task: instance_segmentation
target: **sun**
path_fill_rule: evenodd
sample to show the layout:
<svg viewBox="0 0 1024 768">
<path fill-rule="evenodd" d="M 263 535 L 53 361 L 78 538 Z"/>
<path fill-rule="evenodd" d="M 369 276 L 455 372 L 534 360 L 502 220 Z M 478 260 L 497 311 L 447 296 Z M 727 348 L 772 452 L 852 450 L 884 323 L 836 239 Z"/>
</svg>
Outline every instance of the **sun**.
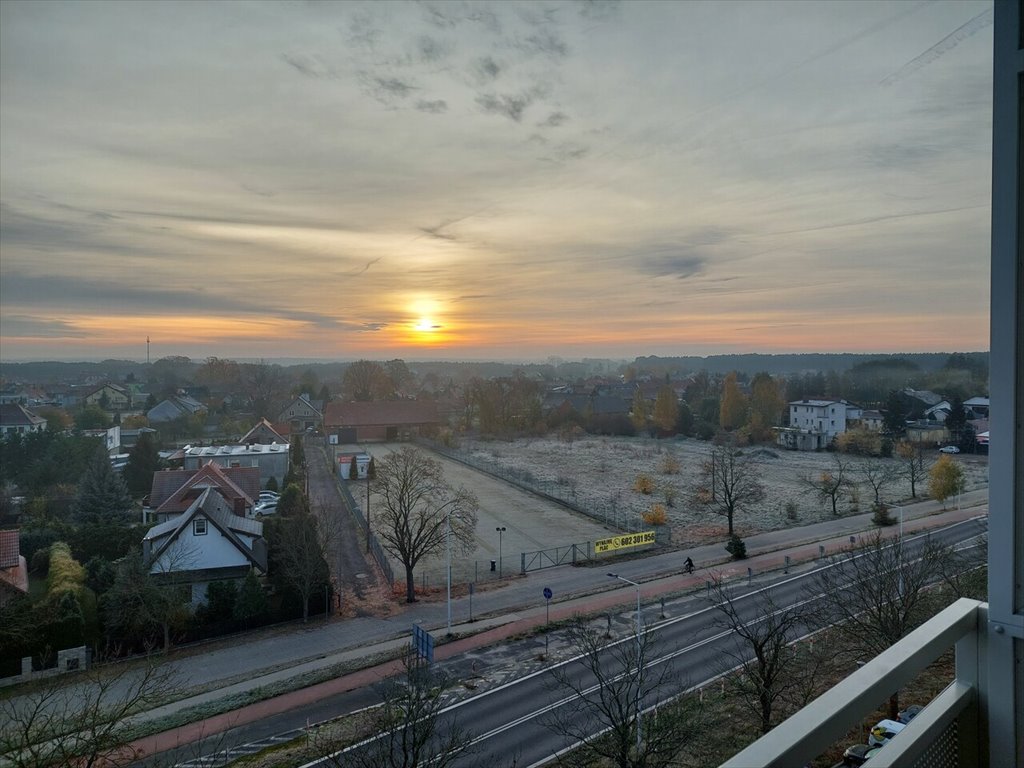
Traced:
<svg viewBox="0 0 1024 768">
<path fill-rule="evenodd" d="M 423 317 L 419 319 L 417 323 L 414 326 L 414 330 L 423 333 L 430 333 L 438 330 L 442 327 L 431 319 Z"/>
</svg>

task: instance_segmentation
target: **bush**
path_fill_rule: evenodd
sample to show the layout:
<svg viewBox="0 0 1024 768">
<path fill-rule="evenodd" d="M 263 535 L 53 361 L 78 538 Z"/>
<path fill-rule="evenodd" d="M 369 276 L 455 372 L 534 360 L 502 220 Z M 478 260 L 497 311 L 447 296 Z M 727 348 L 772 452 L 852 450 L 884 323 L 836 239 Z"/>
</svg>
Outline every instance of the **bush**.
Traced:
<svg viewBox="0 0 1024 768">
<path fill-rule="evenodd" d="M 275 477 L 271 476 L 268 480 L 265 486 L 265 490 L 276 492 L 279 490 L 279 486 Z"/>
<path fill-rule="evenodd" d="M 790 501 L 785 504 L 785 510 L 787 519 L 794 521 L 798 520 L 798 509 L 796 503 L 792 501 Z"/>
<path fill-rule="evenodd" d="M 674 475 L 679 473 L 680 469 L 680 463 L 676 457 L 671 455 L 664 456 L 659 465 L 659 472 L 668 475 Z"/>
<path fill-rule="evenodd" d="M 726 547 L 727 552 L 729 552 L 735 560 L 741 560 L 747 558 L 745 542 L 737 535 L 733 533 Z"/>
<path fill-rule="evenodd" d="M 889 514 L 889 507 L 883 503 L 878 503 L 873 505 L 873 510 L 872 523 L 878 526 L 887 526 L 892 525 L 896 522 L 893 517 Z"/>
<path fill-rule="evenodd" d="M 667 524 L 667 513 L 665 507 L 660 504 L 654 504 L 650 509 L 642 514 L 643 521 L 648 525 L 653 525 L 659 526 Z"/>
<path fill-rule="evenodd" d="M 645 495 L 649 495 L 653 493 L 655 489 L 655 484 L 652 478 L 645 474 L 639 474 L 633 484 L 633 490 Z"/>
</svg>

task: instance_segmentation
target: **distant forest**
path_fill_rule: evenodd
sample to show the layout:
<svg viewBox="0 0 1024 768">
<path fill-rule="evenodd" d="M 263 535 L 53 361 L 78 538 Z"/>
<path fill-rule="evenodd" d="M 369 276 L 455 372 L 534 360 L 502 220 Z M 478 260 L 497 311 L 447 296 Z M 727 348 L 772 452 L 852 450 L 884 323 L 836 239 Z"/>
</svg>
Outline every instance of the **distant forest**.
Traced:
<svg viewBox="0 0 1024 768">
<path fill-rule="evenodd" d="M 701 371 L 722 375 L 734 371 L 744 378 L 764 371 L 775 376 L 831 371 L 841 374 L 869 363 L 882 368 L 907 368 L 924 373 L 939 371 L 949 362 L 951 353 L 870 354 L 866 353 L 808 353 L 804 354 L 740 354 L 678 357 L 642 356 L 632 361 L 589 358 L 578 361 L 555 361 L 544 363 L 421 361 L 410 362 L 407 366 L 421 376 L 431 373 L 439 377 L 463 381 L 472 377 L 491 378 L 510 376 L 518 372 L 532 374 L 546 380 L 576 380 L 595 375 L 617 375 L 631 368 L 637 372 L 680 376 Z M 98 362 L 0 362 L 0 377 L 5 381 L 41 383 L 67 381 L 86 376 L 123 380 L 130 375 L 140 380 L 170 367 L 186 377 L 202 366 L 205 360 L 171 356 L 149 364 L 125 360 L 106 360 Z M 279 366 L 286 375 L 311 371 L 321 380 L 340 379 L 351 362 L 305 362 Z M 956 358 L 965 366 L 979 371 L 988 371 L 989 352 L 956 353 Z M 277 365 L 275 360 L 266 360 L 268 364 Z"/>
</svg>

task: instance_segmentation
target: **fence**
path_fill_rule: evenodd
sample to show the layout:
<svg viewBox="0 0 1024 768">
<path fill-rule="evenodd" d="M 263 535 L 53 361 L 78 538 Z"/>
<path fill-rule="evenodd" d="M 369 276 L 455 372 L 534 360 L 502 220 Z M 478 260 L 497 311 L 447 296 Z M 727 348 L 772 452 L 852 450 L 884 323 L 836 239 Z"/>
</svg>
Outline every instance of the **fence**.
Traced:
<svg viewBox="0 0 1024 768">
<path fill-rule="evenodd" d="M 416 442 L 450 459 L 492 476 L 526 491 L 547 499 L 623 532 L 637 532 L 650 527 L 628 510 L 620 507 L 616 498 L 602 498 L 579 491 L 576 483 L 566 478 L 560 478 L 552 480 L 539 478 L 530 470 L 511 468 L 480 456 L 475 456 L 432 440 L 417 438 Z"/>
<path fill-rule="evenodd" d="M 344 502 L 350 511 L 358 520 L 362 529 L 369 537 L 369 546 L 370 552 L 381 569 L 388 584 L 394 584 L 395 577 L 389 560 L 378 540 L 369 528 L 363 511 L 351 493 L 346 483 L 339 480 L 334 476 Z"/>
</svg>

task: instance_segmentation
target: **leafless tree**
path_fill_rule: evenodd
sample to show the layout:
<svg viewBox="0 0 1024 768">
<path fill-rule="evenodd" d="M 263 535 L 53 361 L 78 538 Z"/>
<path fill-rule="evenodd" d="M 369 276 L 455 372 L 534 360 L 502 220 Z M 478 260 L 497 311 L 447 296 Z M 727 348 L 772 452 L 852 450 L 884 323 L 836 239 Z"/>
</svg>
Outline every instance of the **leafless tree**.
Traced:
<svg viewBox="0 0 1024 768">
<path fill-rule="evenodd" d="M 582 620 L 577 620 L 568 627 L 568 637 L 587 673 L 582 676 L 574 674 L 569 666 L 559 666 L 552 672 L 555 695 L 572 697 L 572 703 L 553 709 L 546 722 L 547 727 L 565 739 L 566 745 L 579 746 L 558 756 L 558 765 L 577 767 L 608 764 L 621 768 L 662 768 L 673 764 L 681 753 L 700 739 L 704 726 L 703 710 L 698 697 L 687 694 L 673 702 L 644 712 L 638 724 L 637 710 L 643 701 L 682 686 L 682 682 L 669 664 L 652 664 L 657 655 L 656 644 L 649 633 L 641 633 L 639 647 L 634 636 L 615 641 Z"/>
<path fill-rule="evenodd" d="M 822 502 L 829 501 L 833 515 L 838 515 L 838 505 L 844 494 L 851 485 L 850 471 L 851 463 L 836 453 L 832 453 L 832 468 L 821 473 L 819 477 L 807 477 L 803 479 L 803 484 L 815 491 Z"/>
<path fill-rule="evenodd" d="M 841 624 L 843 634 L 853 647 L 867 656 L 876 656 L 904 637 L 931 614 L 933 606 L 927 588 L 941 576 L 943 560 L 949 558 L 949 548 L 929 538 L 912 555 L 901 542 L 883 539 L 877 531 L 859 545 L 847 549 L 832 558 L 828 566 L 820 570 L 813 586 L 813 595 L 822 607 L 821 615 L 824 622 Z M 898 691 L 890 699 L 890 714 L 894 719 L 898 711 Z"/>
<path fill-rule="evenodd" d="M 140 554 L 129 555 L 119 563 L 112 588 L 103 595 L 101 603 L 107 628 L 121 638 L 127 640 L 145 639 L 155 630 L 160 630 L 164 652 L 170 651 L 174 633 L 183 627 L 189 616 L 190 589 L 188 572 L 195 564 L 196 553 L 188 547 L 178 547 L 169 550 L 157 564 L 146 563 Z"/>
<path fill-rule="evenodd" d="M 956 598 L 965 597 L 983 601 L 987 599 L 988 588 L 987 583 L 987 536 L 982 535 L 975 544 L 968 543 L 958 548 L 949 547 L 946 556 L 939 559 L 938 563 L 942 584 Z"/>
<path fill-rule="evenodd" d="M 734 534 L 734 520 L 736 513 L 747 509 L 764 499 L 765 493 L 758 467 L 754 460 L 737 449 L 731 442 L 712 446 L 710 454 L 702 466 L 700 477 L 691 494 L 693 501 L 716 514 L 727 517 L 729 537 Z"/>
<path fill-rule="evenodd" d="M 884 503 L 883 494 L 886 487 L 896 480 L 898 473 L 896 467 L 886 462 L 870 460 L 863 463 L 858 467 L 860 476 L 871 488 L 874 496 L 874 505 L 877 509 Z"/>
<path fill-rule="evenodd" d="M 805 606 L 782 606 L 775 602 L 771 590 L 738 598 L 717 576 L 712 582 L 710 599 L 718 611 L 717 625 L 731 633 L 733 644 L 725 648 L 722 660 L 725 684 L 755 715 L 762 733 L 767 733 L 777 721 L 780 704 L 802 706 L 817 689 L 816 683 L 824 677 L 822 667 L 826 657 L 811 658 L 806 651 L 792 644 L 807 631 L 809 617 Z"/>
<path fill-rule="evenodd" d="M 92 669 L 70 678 L 64 676 L 52 677 L 26 695 L 0 699 L 0 763 L 17 768 L 45 768 L 49 766 L 112 766 L 129 765 L 139 757 L 130 745 L 133 714 L 160 705 L 176 687 L 175 679 L 166 667 L 150 662 L 140 666 L 122 665 Z"/>
<path fill-rule="evenodd" d="M 406 569 L 407 602 L 416 602 L 413 570 L 423 557 L 438 553 L 444 549 L 450 528 L 452 545 L 464 550 L 473 544 L 477 524 L 478 502 L 475 496 L 464 488 L 455 489 L 446 481 L 441 464 L 418 449 L 407 446 L 380 459 L 376 478 L 370 485 L 379 500 L 374 520 L 374 529 L 383 547 L 397 557 Z"/>
<path fill-rule="evenodd" d="M 349 399 L 359 401 L 369 401 L 389 399 L 394 393 L 394 387 L 384 367 L 380 363 L 366 360 L 359 360 L 348 365 L 345 369 L 342 381 L 342 388 L 344 396 Z"/>
<path fill-rule="evenodd" d="M 304 508 L 290 518 L 278 517 L 271 522 L 270 538 L 274 565 L 280 569 L 279 577 L 297 592 L 303 604 L 303 622 L 308 621 L 310 598 L 329 583 L 330 577 L 327 561 L 332 547 L 332 538 L 336 531 L 325 518 L 318 518 Z"/>
<path fill-rule="evenodd" d="M 895 453 L 900 460 L 903 475 L 911 484 L 912 497 L 916 499 L 916 488 L 918 484 L 927 480 L 929 472 L 929 465 L 925 458 L 920 444 L 906 442 L 902 442 L 897 445 Z"/>
<path fill-rule="evenodd" d="M 329 755 L 329 762 L 334 765 L 356 768 L 418 768 L 422 766 L 446 768 L 465 758 L 471 749 L 473 735 L 461 725 L 457 717 L 449 718 L 445 712 L 446 694 L 450 681 L 433 667 L 419 665 L 411 655 L 406 655 L 403 675 L 385 681 L 377 688 L 384 702 L 370 713 L 370 729 L 373 735 L 360 743 Z"/>
</svg>

